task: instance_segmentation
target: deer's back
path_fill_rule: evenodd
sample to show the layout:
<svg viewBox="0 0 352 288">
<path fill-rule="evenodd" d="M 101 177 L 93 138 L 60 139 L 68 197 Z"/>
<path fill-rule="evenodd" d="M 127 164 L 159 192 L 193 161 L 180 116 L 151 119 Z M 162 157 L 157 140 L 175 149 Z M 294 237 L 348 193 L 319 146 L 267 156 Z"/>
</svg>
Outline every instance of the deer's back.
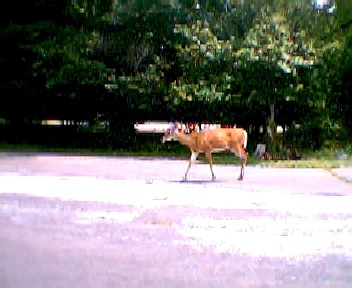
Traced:
<svg viewBox="0 0 352 288">
<path fill-rule="evenodd" d="M 221 128 L 219 129 L 203 130 L 199 132 L 196 136 L 195 142 L 196 146 L 196 150 L 200 151 L 204 151 L 209 148 L 213 150 L 226 150 L 235 147 L 239 142 L 243 141 L 243 129 L 237 128 Z"/>
</svg>

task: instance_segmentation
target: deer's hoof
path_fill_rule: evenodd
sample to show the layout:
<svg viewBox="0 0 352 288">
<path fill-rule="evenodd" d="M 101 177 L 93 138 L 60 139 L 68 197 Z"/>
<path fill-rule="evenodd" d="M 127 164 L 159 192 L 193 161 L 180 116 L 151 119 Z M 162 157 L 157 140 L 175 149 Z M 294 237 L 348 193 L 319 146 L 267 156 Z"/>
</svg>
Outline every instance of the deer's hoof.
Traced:
<svg viewBox="0 0 352 288">
<path fill-rule="evenodd" d="M 241 181 L 243 180 L 243 177 L 241 176 L 236 180 Z"/>
<path fill-rule="evenodd" d="M 216 177 L 214 176 L 213 175 L 211 180 L 214 181 L 216 180 Z"/>
<path fill-rule="evenodd" d="M 188 178 L 187 177 L 183 177 L 182 180 L 184 182 L 188 181 Z"/>
</svg>

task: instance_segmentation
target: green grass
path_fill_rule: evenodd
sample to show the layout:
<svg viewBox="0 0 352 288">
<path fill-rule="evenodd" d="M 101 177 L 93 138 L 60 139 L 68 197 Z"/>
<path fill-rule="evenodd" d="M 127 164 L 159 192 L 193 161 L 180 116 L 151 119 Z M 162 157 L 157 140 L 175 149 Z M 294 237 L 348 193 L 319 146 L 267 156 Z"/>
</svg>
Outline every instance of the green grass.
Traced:
<svg viewBox="0 0 352 288">
<path fill-rule="evenodd" d="M 145 157 L 172 157 L 187 158 L 189 155 L 188 149 L 182 146 L 175 149 L 158 149 L 154 147 L 136 151 L 124 149 L 98 148 L 73 148 L 51 147 L 46 146 L 42 145 L 38 145 L 18 144 L 14 145 L 0 142 L 0 153 L 3 152 L 44 153 L 53 153 L 75 155 L 117 156 L 127 156 L 136 157 L 140 156 Z"/>
<path fill-rule="evenodd" d="M 186 159 L 191 155 L 185 146 L 173 146 L 169 149 L 161 148 L 154 151 L 150 149 L 137 151 L 119 150 L 96 148 L 98 149 L 62 148 L 53 148 L 35 145 L 13 145 L 0 143 L 0 152 L 25 152 L 29 153 L 36 152 L 56 153 L 70 155 L 114 156 L 147 157 L 164 157 Z M 303 153 L 304 157 L 300 160 L 270 160 L 272 161 L 259 160 L 250 156 L 248 159 L 248 165 L 261 167 L 274 168 L 320 168 L 330 170 L 334 168 L 348 167 L 352 167 L 352 158 L 350 154 L 347 160 L 337 160 L 334 153 L 328 150 L 323 150 L 316 152 L 311 152 Z M 230 153 L 218 153 L 213 154 L 213 164 L 240 164 L 239 158 Z M 200 161 L 207 162 L 205 157 L 202 153 L 199 157 Z"/>
<path fill-rule="evenodd" d="M 320 168 L 329 170 L 335 168 L 348 167 L 352 167 L 352 160 L 350 156 L 348 160 L 338 160 L 331 157 L 322 158 L 320 157 L 316 157 L 312 152 L 310 156 L 300 160 L 269 160 L 271 161 L 263 160 L 259 160 L 254 157 L 249 156 L 248 161 L 248 165 L 252 165 L 260 167 L 273 168 Z M 219 155 L 214 155 L 213 159 L 214 163 L 225 164 L 234 164 L 239 163 L 239 159 L 230 155 L 224 154 Z M 205 161 L 205 159 L 201 159 Z"/>
<path fill-rule="evenodd" d="M 38 145 L 33 145 L 21 144 L 17 145 L 5 144 L 1 143 L 0 146 L 0 152 L 13 152 L 36 153 L 57 153 L 70 154 L 79 155 L 83 154 L 92 155 L 114 155 L 115 151 L 107 149 L 97 149 L 75 148 L 57 148 L 49 147 Z"/>
<path fill-rule="evenodd" d="M 330 169 L 346 167 L 351 167 L 352 165 L 352 161 L 350 160 L 322 160 L 311 158 L 313 159 L 297 160 L 282 160 L 274 161 L 262 162 L 258 165 L 260 165 L 263 167 L 284 168 L 319 168 L 326 169 L 330 170 Z"/>
</svg>

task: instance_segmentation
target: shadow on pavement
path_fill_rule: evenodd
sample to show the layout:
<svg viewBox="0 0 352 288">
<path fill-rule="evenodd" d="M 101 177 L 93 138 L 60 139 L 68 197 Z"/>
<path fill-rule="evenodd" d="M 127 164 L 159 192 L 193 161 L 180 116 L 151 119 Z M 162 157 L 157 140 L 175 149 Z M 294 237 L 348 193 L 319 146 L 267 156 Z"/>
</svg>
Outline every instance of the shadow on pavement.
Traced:
<svg viewBox="0 0 352 288">
<path fill-rule="evenodd" d="M 217 183 L 221 183 L 221 181 L 217 180 L 171 180 L 173 181 L 168 181 L 172 183 L 187 184 L 202 184 Z"/>
</svg>

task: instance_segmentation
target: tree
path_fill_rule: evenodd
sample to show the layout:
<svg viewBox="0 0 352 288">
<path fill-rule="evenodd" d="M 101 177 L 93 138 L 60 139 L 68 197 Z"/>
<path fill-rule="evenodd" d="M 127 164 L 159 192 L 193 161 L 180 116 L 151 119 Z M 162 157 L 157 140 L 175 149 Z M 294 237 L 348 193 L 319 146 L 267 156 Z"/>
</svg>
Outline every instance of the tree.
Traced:
<svg viewBox="0 0 352 288">
<path fill-rule="evenodd" d="M 246 28 L 253 18 L 252 10 L 240 9 L 235 13 L 197 13 L 193 14 L 187 22 L 175 24 L 174 30 L 176 34 L 181 36 L 182 41 L 175 46 L 179 53 L 177 53 L 180 65 L 183 72 L 181 76 L 172 83 L 171 83 L 169 100 L 172 104 L 177 106 L 185 101 L 194 101 L 199 103 L 197 105 L 208 106 L 204 103 L 210 102 L 227 101 L 236 101 L 235 96 L 237 93 L 232 90 L 232 84 L 234 80 L 233 73 L 233 52 L 244 32 Z M 221 112 L 216 110 L 208 113 Z M 220 114 L 216 117 L 220 118 Z"/>
<path fill-rule="evenodd" d="M 326 70 L 320 68 L 325 67 L 324 56 L 327 52 L 341 49 L 342 43 L 335 38 L 336 33 L 333 32 L 335 19 L 324 14 L 317 14 L 308 5 L 281 1 L 274 6 L 264 5 L 260 10 L 252 28 L 247 33 L 241 48 L 236 52 L 238 67 L 249 70 L 255 81 L 249 81 L 252 91 L 249 100 L 269 105 L 270 111 L 269 127 L 273 133 L 276 129 L 275 117 L 277 113 L 277 104 L 288 100 L 292 100 L 300 102 L 304 101 L 305 105 L 313 105 L 324 110 L 327 93 L 324 81 Z M 303 75 L 310 75 L 308 82 L 302 83 L 301 73 L 306 70 L 315 72 Z M 307 87 L 312 93 L 307 94 L 312 97 L 307 99 L 302 92 L 307 93 Z"/>
</svg>

